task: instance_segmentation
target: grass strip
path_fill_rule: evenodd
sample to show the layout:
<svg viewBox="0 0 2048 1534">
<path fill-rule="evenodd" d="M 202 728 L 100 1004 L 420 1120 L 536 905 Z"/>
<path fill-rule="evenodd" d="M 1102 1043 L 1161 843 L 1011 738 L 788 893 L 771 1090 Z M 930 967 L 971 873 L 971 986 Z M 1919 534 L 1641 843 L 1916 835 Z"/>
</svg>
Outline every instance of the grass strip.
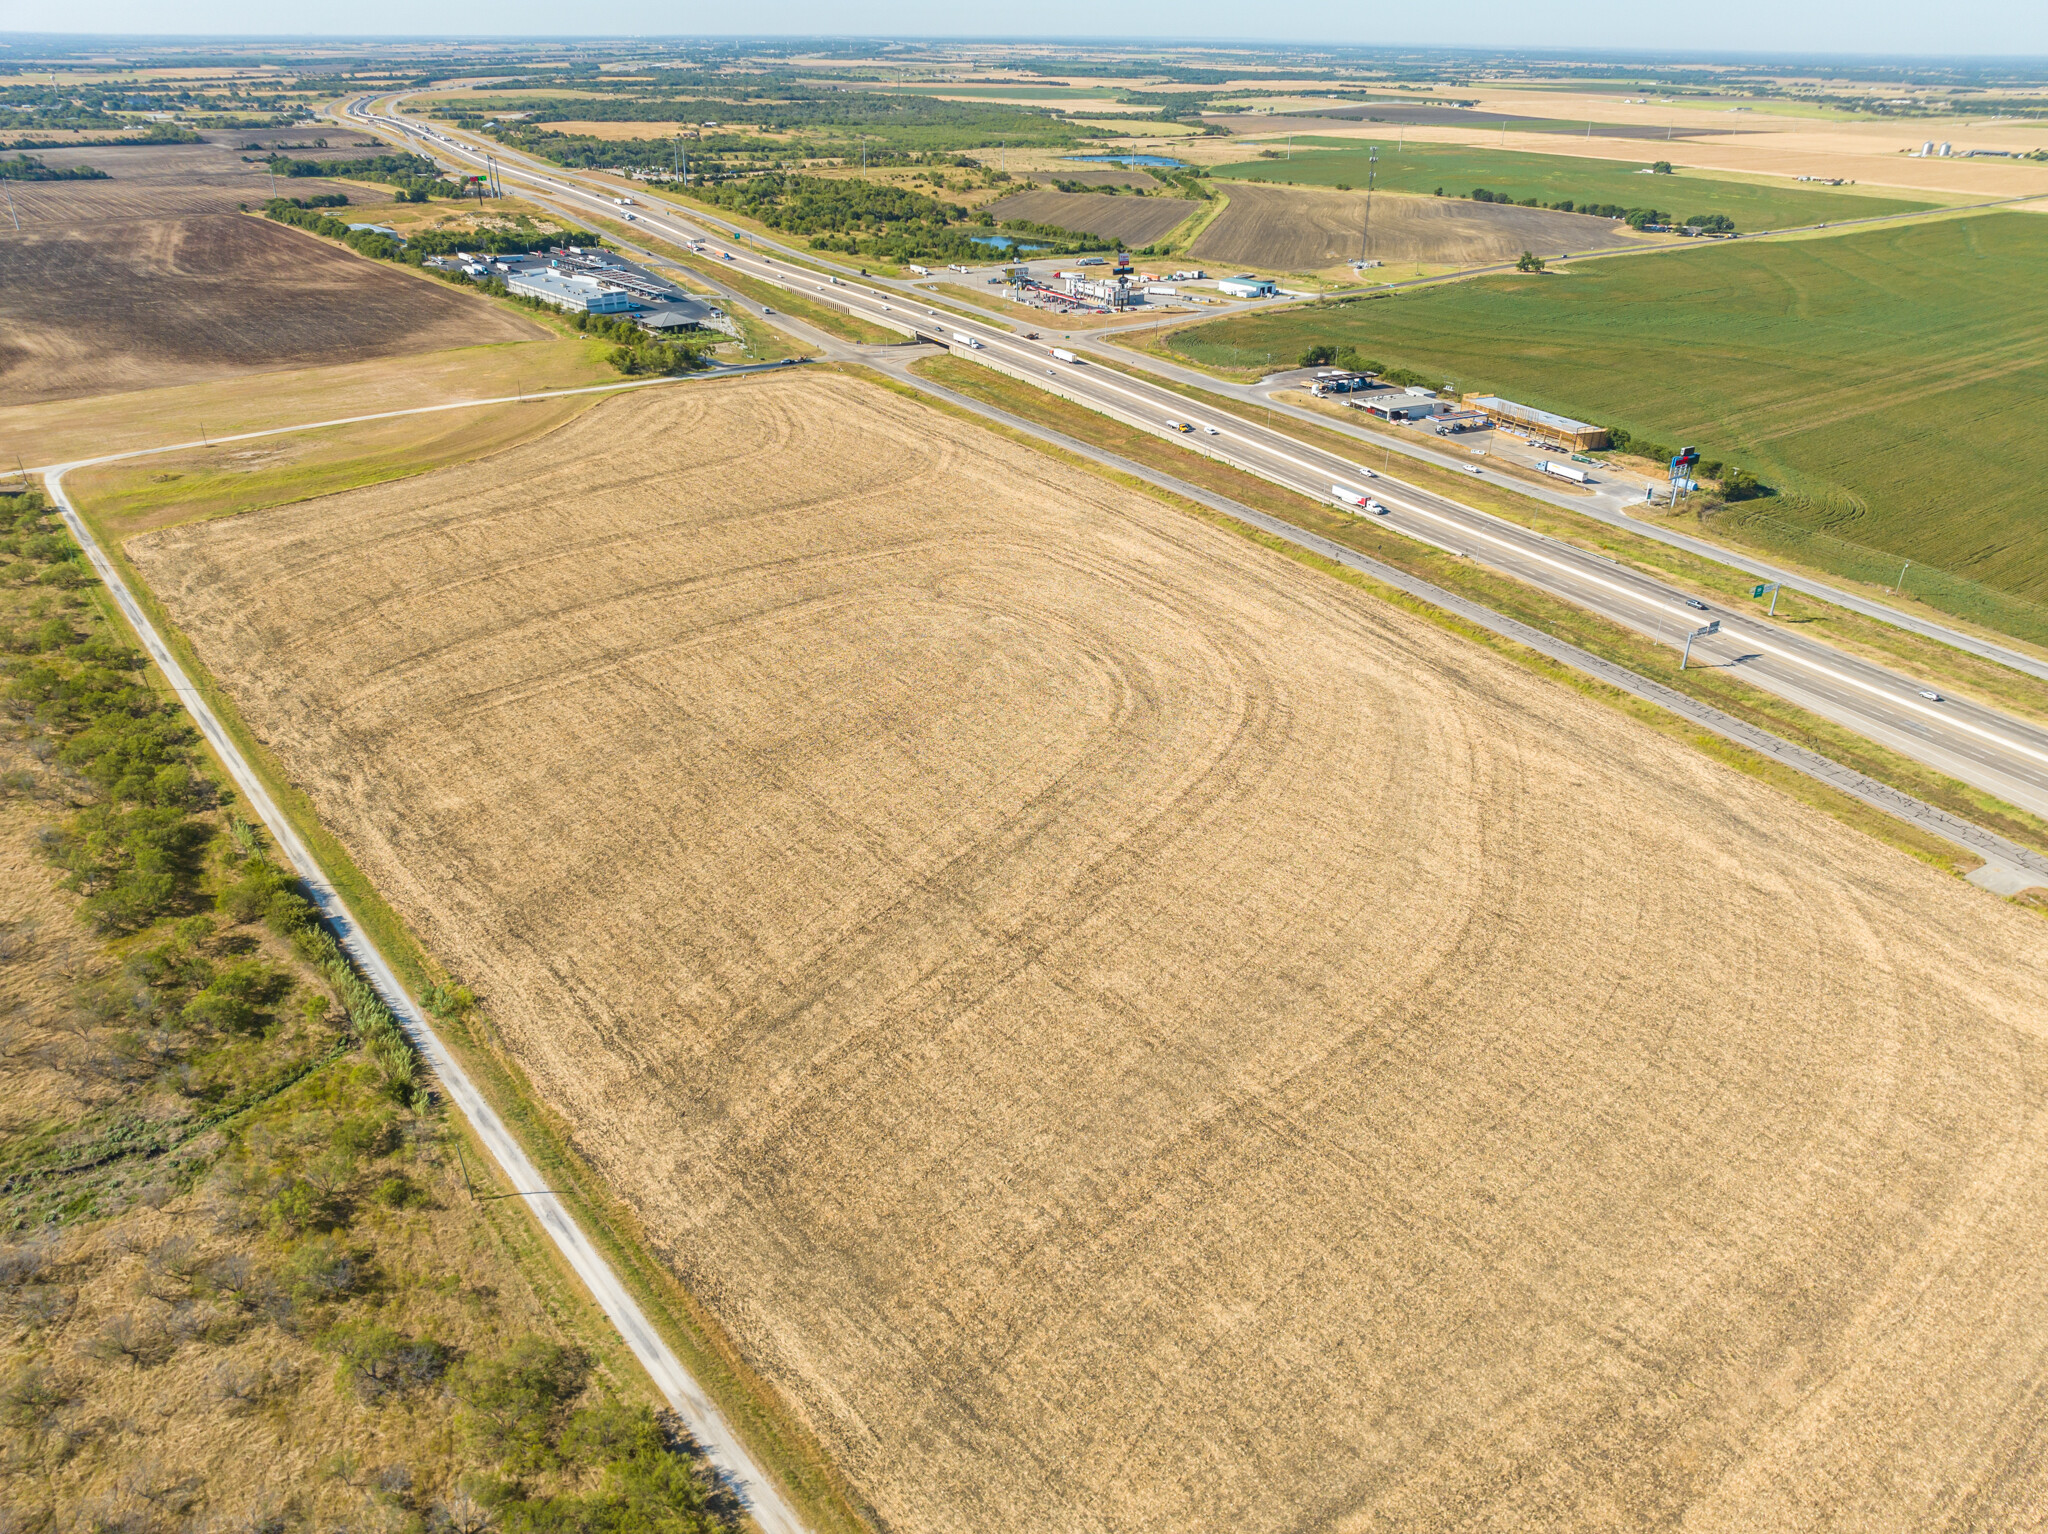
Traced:
<svg viewBox="0 0 2048 1534">
<path fill-rule="evenodd" d="M 916 373 L 963 394 L 1235 500 L 1443 587 L 1691 696 L 1835 761 L 2034 848 L 2048 851 L 2048 823 L 1713 668 L 1678 670 L 1667 647 L 1471 560 L 1453 557 L 1334 510 L 1263 480 L 964 360 L 947 356 L 914 363 Z M 1926 860 L 1960 872 L 1976 861 L 1948 843 L 1636 699 L 1623 705 L 1676 738 L 1714 741 L 1711 753 L 1787 790 L 1844 821 Z M 1372 583 L 1385 597 L 1549 674 L 1556 663 Z M 1571 672 L 1570 685 L 1596 696 L 1614 690 Z M 1206 519 L 1217 514 L 1183 501 L 1179 504 Z M 1277 539 L 1291 558 L 1314 558 Z M 1370 580 L 1330 564 L 1343 580 Z"/>
<path fill-rule="evenodd" d="M 741 274 L 722 261 L 709 261 L 689 253 L 664 256 L 664 260 L 738 292 L 760 307 L 772 307 L 839 338 L 859 344 L 899 344 L 906 339 L 900 334 L 868 323 L 817 302 L 797 291 L 776 287 Z"/>
<path fill-rule="evenodd" d="M 1374 466 L 1404 482 L 1614 560 L 1642 572 L 1749 609 L 1751 617 L 1763 618 L 1767 604 L 1749 597 L 1758 579 L 1719 561 L 1519 493 L 1510 485 L 1470 477 L 1427 461 L 1404 457 L 1401 465 Z M 1942 641 L 1789 589 L 1780 594 L 1777 623 L 1802 627 L 1845 652 L 1906 671 L 2038 723 L 2048 724 L 2048 683 Z M 1103 366 L 1198 401 L 1212 409 L 1232 411 L 1322 450 L 1365 462 L 1375 444 L 1295 418 L 1261 415 L 1237 401 L 1220 399 L 1202 388 L 1107 359 L 1095 359 Z M 1393 439 L 1400 428 L 1378 425 L 1369 416 L 1304 396 L 1298 406 L 1341 416 L 1361 429 Z M 1844 584 L 1841 577 L 1783 559 L 1773 551 L 1755 551 L 1772 562 L 1832 585 Z M 1995 643 L 2013 645 L 2011 637 L 1942 615 L 1940 620 Z M 1134 339 L 1117 338 L 1119 343 L 1180 363 L 1182 358 Z"/>
<path fill-rule="evenodd" d="M 879 1523 L 813 1437 L 801 1427 L 771 1384 L 748 1366 L 724 1331 L 657 1259 L 654 1245 L 638 1219 L 575 1149 L 574 1131 L 545 1105 L 481 1012 L 463 1021 L 438 1024 L 442 1037 L 644 1312 L 818 1534 L 868 1534 Z M 87 505 L 74 496 L 75 505 L 168 645 L 361 923 L 414 994 L 450 979 L 321 821 L 312 801 L 257 736 L 150 587 Z M 574 1282 L 558 1259 L 553 1266 L 559 1281 Z M 479 1144 L 468 1138 L 480 1164 L 489 1164 Z"/>
</svg>

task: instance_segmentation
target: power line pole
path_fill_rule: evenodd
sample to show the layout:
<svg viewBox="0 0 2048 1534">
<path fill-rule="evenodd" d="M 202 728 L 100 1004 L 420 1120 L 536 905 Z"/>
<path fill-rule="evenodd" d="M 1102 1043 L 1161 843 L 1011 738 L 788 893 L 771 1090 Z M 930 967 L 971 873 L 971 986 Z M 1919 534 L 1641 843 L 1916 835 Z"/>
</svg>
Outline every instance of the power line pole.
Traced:
<svg viewBox="0 0 2048 1534">
<path fill-rule="evenodd" d="M 1368 258 L 1369 252 L 1369 240 L 1370 214 L 1377 162 L 1376 146 L 1372 146 L 1369 155 L 1369 170 L 1367 195 L 1365 206 L 1361 248 L 1361 262 Z"/>
</svg>

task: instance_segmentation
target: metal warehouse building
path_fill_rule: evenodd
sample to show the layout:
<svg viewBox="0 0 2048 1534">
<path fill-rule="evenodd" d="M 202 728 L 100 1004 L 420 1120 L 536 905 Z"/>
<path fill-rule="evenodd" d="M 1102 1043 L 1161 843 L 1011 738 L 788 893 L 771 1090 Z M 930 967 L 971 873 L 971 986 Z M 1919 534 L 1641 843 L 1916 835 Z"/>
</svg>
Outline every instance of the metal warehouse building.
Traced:
<svg viewBox="0 0 2048 1534">
<path fill-rule="evenodd" d="M 542 269 L 517 272 L 507 276 L 506 285 L 509 292 L 537 299 L 563 309 L 598 314 L 626 312 L 641 306 L 630 293 L 602 286 L 595 278 L 580 275 L 566 276 L 556 271 Z"/>
<path fill-rule="evenodd" d="M 1217 284 L 1220 291 L 1229 296 L 1241 298 L 1255 298 L 1278 295 L 1277 283 L 1246 274 L 1220 279 Z"/>
<path fill-rule="evenodd" d="M 1591 451 L 1608 446 L 1608 429 L 1493 396 L 1470 396 L 1465 403 L 1482 412 L 1497 424 L 1521 429 L 1578 451 Z"/>
</svg>

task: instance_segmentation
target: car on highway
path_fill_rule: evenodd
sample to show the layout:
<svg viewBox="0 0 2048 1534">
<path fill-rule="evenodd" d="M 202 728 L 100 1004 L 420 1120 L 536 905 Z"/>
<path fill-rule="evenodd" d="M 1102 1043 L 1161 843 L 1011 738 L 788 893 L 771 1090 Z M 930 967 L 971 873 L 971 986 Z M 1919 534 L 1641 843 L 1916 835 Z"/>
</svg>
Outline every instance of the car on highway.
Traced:
<svg viewBox="0 0 2048 1534">
<path fill-rule="evenodd" d="M 1696 610 L 1704 612 L 1710 610 L 1709 605 L 1695 598 L 1686 598 L 1685 602 L 1687 606 Z"/>
<path fill-rule="evenodd" d="M 1220 429 L 1213 425 L 1206 425 L 1203 430 L 1210 435 L 1220 435 Z"/>
<path fill-rule="evenodd" d="M 775 312 L 771 307 L 763 305 L 762 312 L 765 315 L 770 315 Z"/>
<path fill-rule="evenodd" d="M 1937 691 L 1929 689 L 1919 689 L 1919 696 L 1933 702 L 1945 702 L 1944 696 Z"/>
<path fill-rule="evenodd" d="M 1483 474 L 1483 470 L 1476 466 L 1467 464 L 1459 466 L 1463 472 L 1477 476 Z"/>
</svg>

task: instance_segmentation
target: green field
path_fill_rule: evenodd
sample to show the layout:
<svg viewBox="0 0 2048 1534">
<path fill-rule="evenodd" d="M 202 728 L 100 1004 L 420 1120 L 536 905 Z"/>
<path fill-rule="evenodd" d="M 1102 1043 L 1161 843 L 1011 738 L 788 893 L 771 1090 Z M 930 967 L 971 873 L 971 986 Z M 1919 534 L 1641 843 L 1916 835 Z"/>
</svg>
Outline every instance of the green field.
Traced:
<svg viewBox="0 0 2048 1534">
<path fill-rule="evenodd" d="M 1847 549 L 1806 535 L 1818 529 L 1915 565 L 1943 568 L 2027 603 L 1969 602 L 1960 582 L 1945 594 L 1917 569 L 1907 587 L 1938 607 L 2035 639 L 2048 601 L 2048 519 L 2040 489 L 2048 473 L 2048 283 L 2048 217 L 1994 213 L 1802 240 L 1712 247 L 1588 262 L 1564 274 L 1483 279 L 1367 301 L 1301 307 L 1198 325 L 1171 338 L 1174 349 L 1205 366 L 1257 364 L 1268 352 L 1290 361 L 1316 341 L 1352 346 L 1369 358 L 1677 445 L 1753 470 L 1779 495 L 1730 507 L 1714 525 L 1857 579 L 1873 579 Z"/>
<path fill-rule="evenodd" d="M 1725 214 L 1745 233 L 1913 211 L 1930 203 L 1864 194 L 1860 189 L 1811 188 L 1794 183 L 1770 185 L 1722 180 L 1686 169 L 1663 175 L 1638 173 L 1647 164 L 1425 144 L 1396 147 L 1399 128 L 1386 124 L 1388 141 L 1379 145 L 1376 184 L 1378 189 L 1428 194 L 1441 187 L 1446 195 L 1462 197 L 1481 187 L 1517 201 L 1533 197 L 1546 206 L 1568 200 L 1580 205 L 1652 206 L 1682 219 L 1697 214 Z M 1215 177 L 1297 183 L 1305 186 L 1366 185 L 1369 145 L 1353 140 L 1296 138 L 1291 160 L 1256 159 L 1215 167 Z"/>
</svg>

